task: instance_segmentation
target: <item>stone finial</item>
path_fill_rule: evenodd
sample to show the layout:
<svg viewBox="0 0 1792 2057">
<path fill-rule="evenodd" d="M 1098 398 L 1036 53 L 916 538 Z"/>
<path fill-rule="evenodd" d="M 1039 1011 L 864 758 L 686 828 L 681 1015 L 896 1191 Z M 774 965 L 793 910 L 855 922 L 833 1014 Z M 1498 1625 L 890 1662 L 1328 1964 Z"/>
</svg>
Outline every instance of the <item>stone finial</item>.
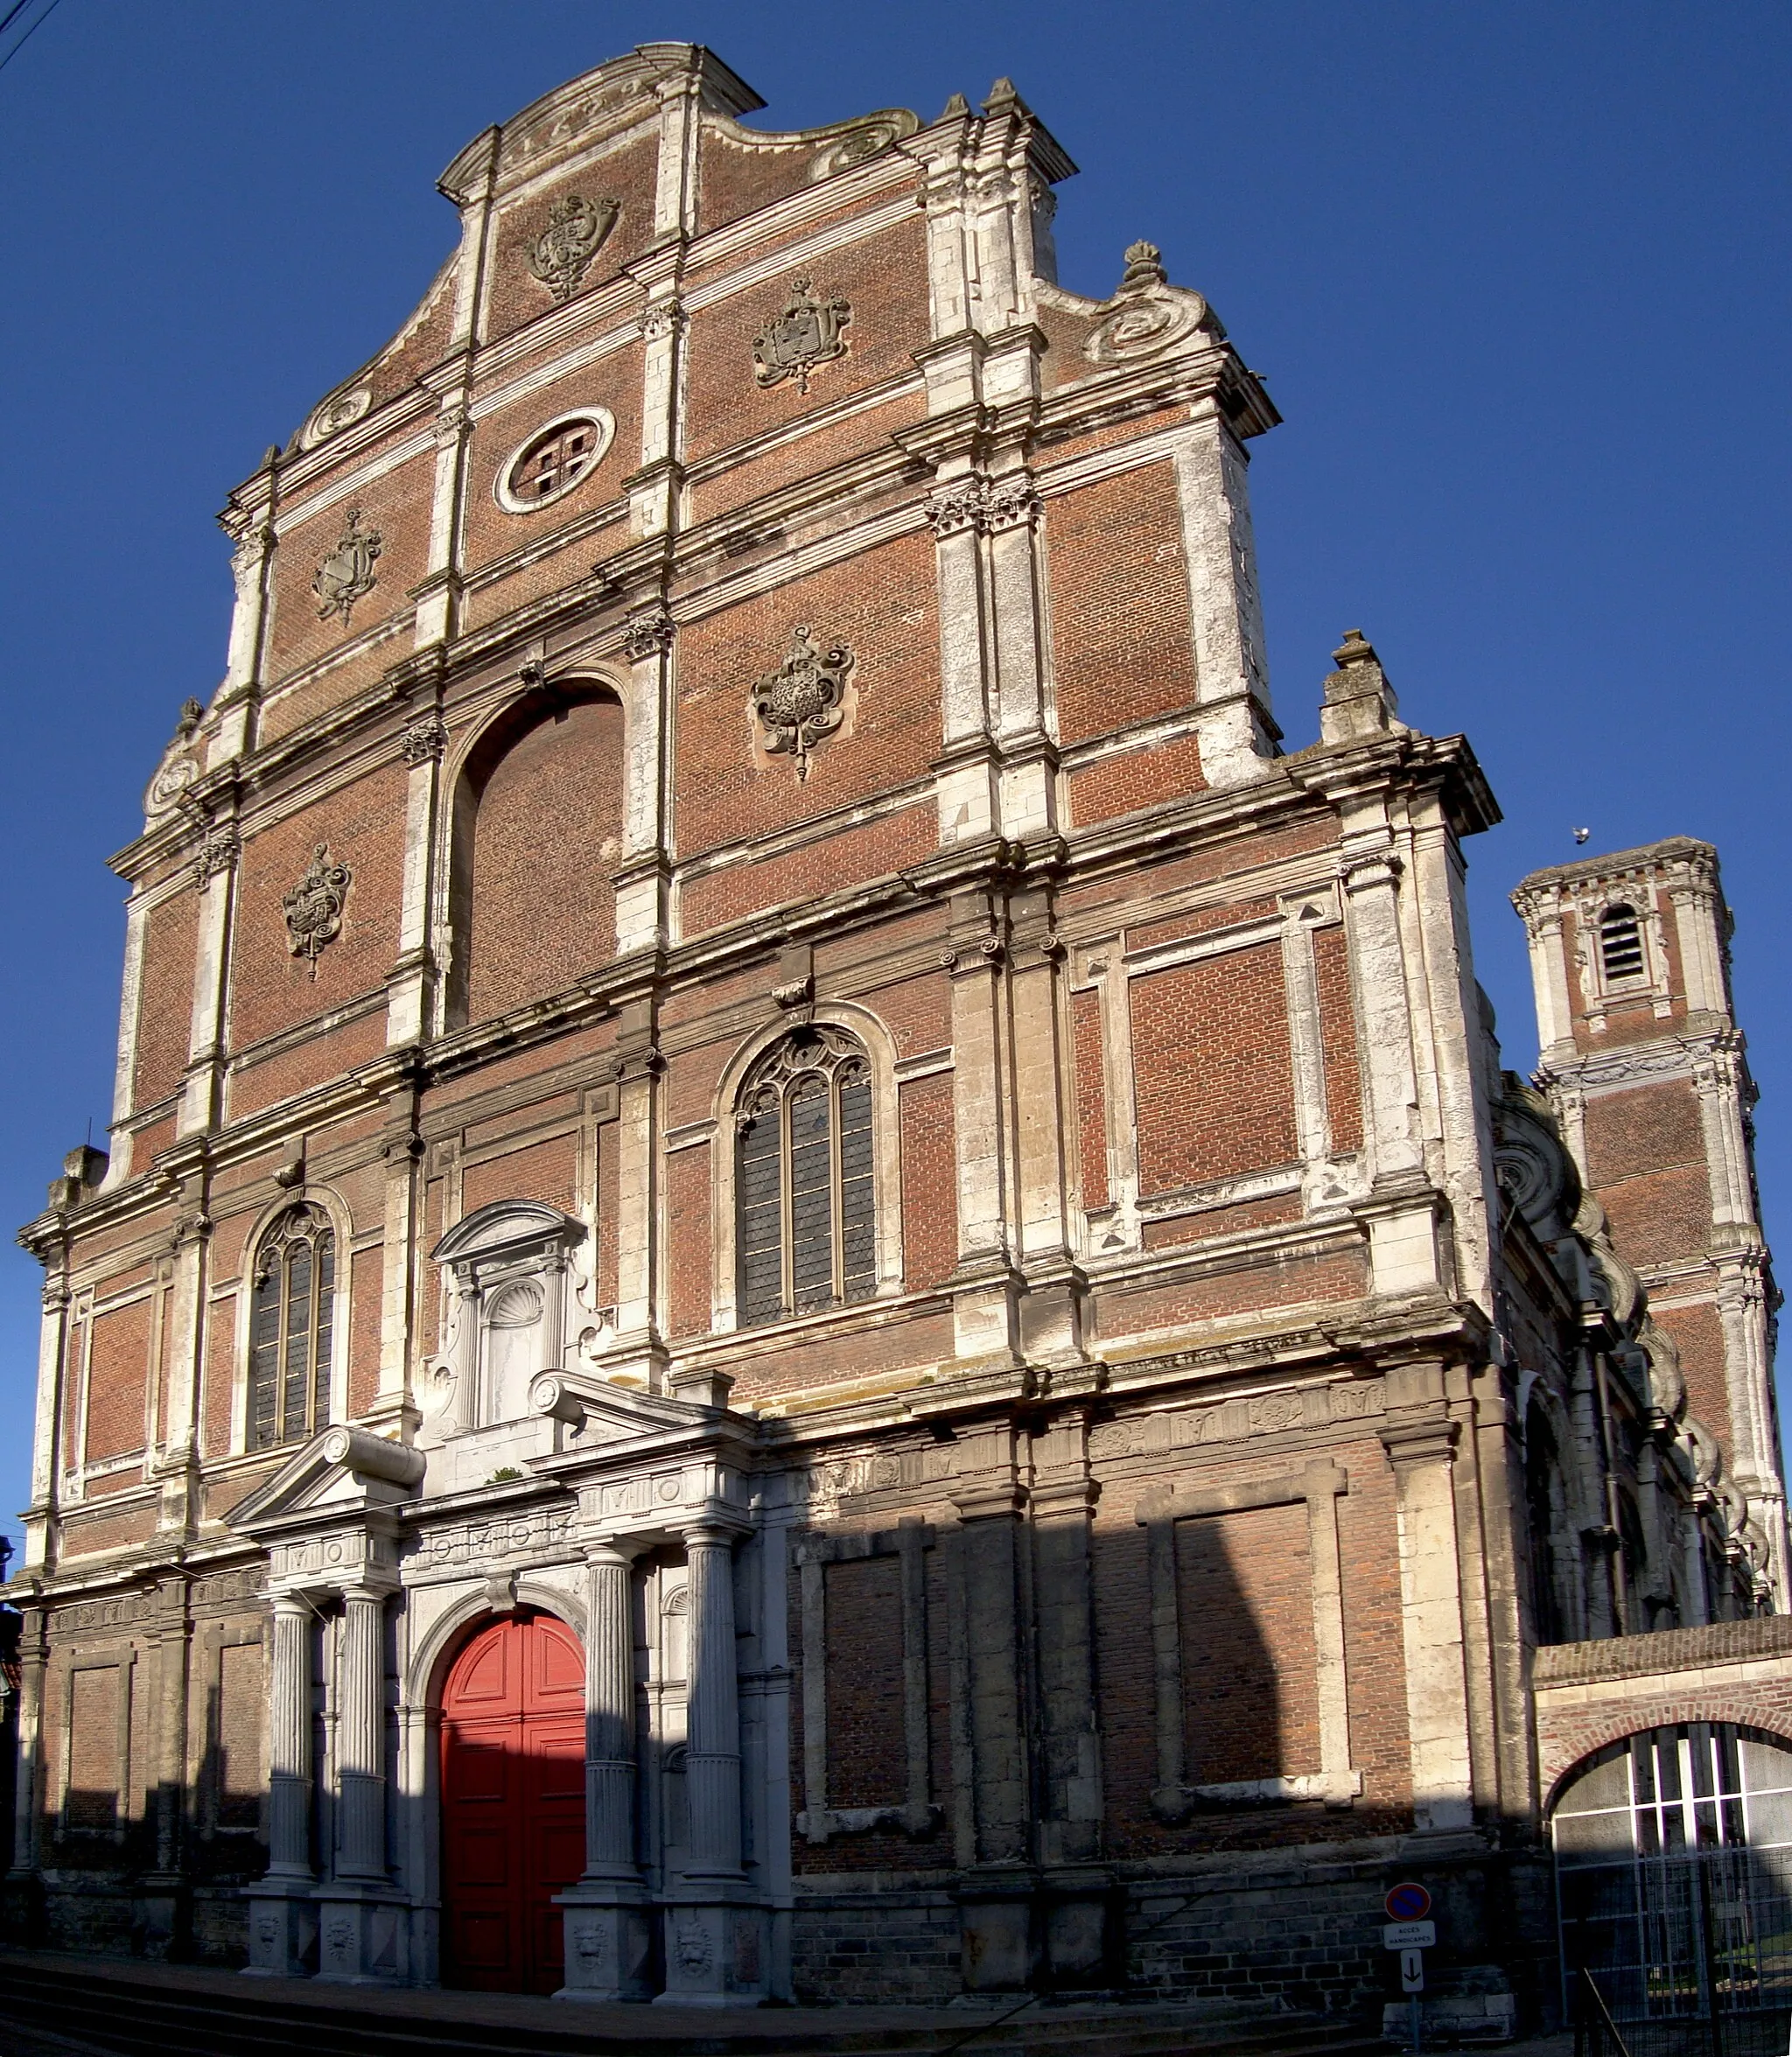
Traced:
<svg viewBox="0 0 1792 2057">
<path fill-rule="evenodd" d="M 1005 75 L 998 78 L 993 83 L 984 102 L 984 113 L 991 113 L 1018 101 L 1019 97 L 1012 80 Z"/>
<path fill-rule="evenodd" d="M 943 121 L 962 117 L 969 115 L 970 111 L 969 102 L 962 93 L 954 92 L 946 103 L 940 119 Z"/>
<path fill-rule="evenodd" d="M 204 710 L 203 705 L 197 698 L 188 697 L 182 704 L 178 723 L 177 733 L 183 739 L 191 737 L 197 730 L 203 717 Z"/>
<path fill-rule="evenodd" d="M 1321 724 L 1322 741 L 1334 743 L 1381 734 L 1404 728 L 1397 718 L 1397 701 L 1374 649 L 1359 628 L 1351 628 L 1333 656 L 1337 668 L 1325 681 Z"/>
<path fill-rule="evenodd" d="M 1125 266 L 1119 290 L 1123 292 L 1161 286 L 1166 283 L 1166 276 L 1161 259 L 1160 248 L 1142 239 L 1129 245 L 1124 253 Z"/>
</svg>

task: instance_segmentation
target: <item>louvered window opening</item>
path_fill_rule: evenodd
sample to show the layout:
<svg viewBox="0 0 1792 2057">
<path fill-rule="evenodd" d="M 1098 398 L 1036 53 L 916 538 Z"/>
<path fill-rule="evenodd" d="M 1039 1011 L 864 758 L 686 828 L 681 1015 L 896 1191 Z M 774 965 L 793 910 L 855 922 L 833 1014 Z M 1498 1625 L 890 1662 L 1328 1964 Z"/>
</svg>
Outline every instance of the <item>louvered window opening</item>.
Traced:
<svg viewBox="0 0 1792 2057">
<path fill-rule="evenodd" d="M 262 1448 L 307 1438 L 327 1423 L 334 1291 L 334 1240 L 326 1217 L 316 1207 L 298 1207 L 284 1216 L 263 1241 L 255 1272 L 251 1311 L 251 1352 L 248 1447 Z"/>
<path fill-rule="evenodd" d="M 595 464 L 598 429 L 592 422 L 569 423 L 530 447 L 514 464 L 510 479 L 510 492 L 522 501 L 547 500 L 576 483 Z"/>
<path fill-rule="evenodd" d="M 1606 908 L 1600 918 L 1600 930 L 1601 959 L 1605 976 L 1607 982 L 1642 976 L 1645 969 L 1642 941 L 1637 912 L 1628 905 L 1620 903 Z"/>
<path fill-rule="evenodd" d="M 742 1319 L 752 1325 L 870 1298 L 877 1287 L 872 1090 L 869 1065 L 859 1045 L 842 1032 L 816 1027 L 785 1039 L 757 1066 L 743 1093 L 738 1135 L 737 1177 L 738 1295 Z"/>
</svg>

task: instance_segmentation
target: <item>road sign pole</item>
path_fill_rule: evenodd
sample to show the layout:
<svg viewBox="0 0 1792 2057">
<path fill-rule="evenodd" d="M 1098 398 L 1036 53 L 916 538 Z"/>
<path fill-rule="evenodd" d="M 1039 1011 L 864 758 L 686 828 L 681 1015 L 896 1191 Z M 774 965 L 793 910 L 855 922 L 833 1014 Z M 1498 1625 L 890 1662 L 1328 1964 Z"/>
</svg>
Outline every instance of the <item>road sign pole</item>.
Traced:
<svg viewBox="0 0 1792 2057">
<path fill-rule="evenodd" d="M 1421 2047 L 1421 2001 L 1418 1993 L 1413 1993 L 1409 1999 L 1410 2026 L 1410 2047 L 1415 2057 L 1418 2057 Z"/>
</svg>

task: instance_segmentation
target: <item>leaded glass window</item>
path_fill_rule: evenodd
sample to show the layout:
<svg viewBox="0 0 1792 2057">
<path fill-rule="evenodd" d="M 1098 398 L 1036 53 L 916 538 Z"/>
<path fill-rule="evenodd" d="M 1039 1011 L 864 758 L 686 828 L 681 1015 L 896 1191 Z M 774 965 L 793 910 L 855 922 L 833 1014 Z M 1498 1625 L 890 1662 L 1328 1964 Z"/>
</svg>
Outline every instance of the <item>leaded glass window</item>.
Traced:
<svg viewBox="0 0 1792 2057">
<path fill-rule="evenodd" d="M 738 1305 L 743 1322 L 760 1323 L 869 1298 L 876 1288 L 875 1193 L 871 1073 L 863 1047 L 844 1031 L 820 1024 L 794 1032 L 760 1059 L 741 1092 L 737 1144 L 737 1239 Z"/>
<path fill-rule="evenodd" d="M 252 1450 L 304 1439 L 327 1423 L 334 1291 L 334 1238 L 323 1210 L 301 1203 L 284 1214 L 262 1241 L 253 1277 L 248 1444 Z"/>
</svg>

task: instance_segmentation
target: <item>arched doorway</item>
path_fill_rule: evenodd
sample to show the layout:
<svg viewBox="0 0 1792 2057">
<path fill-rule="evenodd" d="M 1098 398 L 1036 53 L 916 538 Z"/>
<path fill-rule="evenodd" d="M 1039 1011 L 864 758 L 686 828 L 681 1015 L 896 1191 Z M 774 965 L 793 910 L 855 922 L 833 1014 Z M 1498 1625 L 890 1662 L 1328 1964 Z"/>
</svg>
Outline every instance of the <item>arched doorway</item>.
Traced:
<svg viewBox="0 0 1792 2057">
<path fill-rule="evenodd" d="M 1784 2052 L 1792 2004 L 1792 1743 L 1732 1723 L 1691 1722 L 1635 1733 L 1594 1753 L 1571 1774 L 1551 1812 L 1566 2001 L 1577 2010 L 1591 2005 L 1589 1977 L 1633 2052 L 1666 2057 L 1707 2050 Z"/>
<path fill-rule="evenodd" d="M 569 1627 L 550 1615 L 526 1611 L 486 1627 L 462 1649 L 448 1673 L 442 1697 L 442 1865 L 444 1973 L 449 1984 L 480 1990 L 550 1992 L 563 1984 L 562 1915 L 551 1898 L 581 1876 L 584 1857 L 584 1663 L 580 1644 Z"/>
</svg>

